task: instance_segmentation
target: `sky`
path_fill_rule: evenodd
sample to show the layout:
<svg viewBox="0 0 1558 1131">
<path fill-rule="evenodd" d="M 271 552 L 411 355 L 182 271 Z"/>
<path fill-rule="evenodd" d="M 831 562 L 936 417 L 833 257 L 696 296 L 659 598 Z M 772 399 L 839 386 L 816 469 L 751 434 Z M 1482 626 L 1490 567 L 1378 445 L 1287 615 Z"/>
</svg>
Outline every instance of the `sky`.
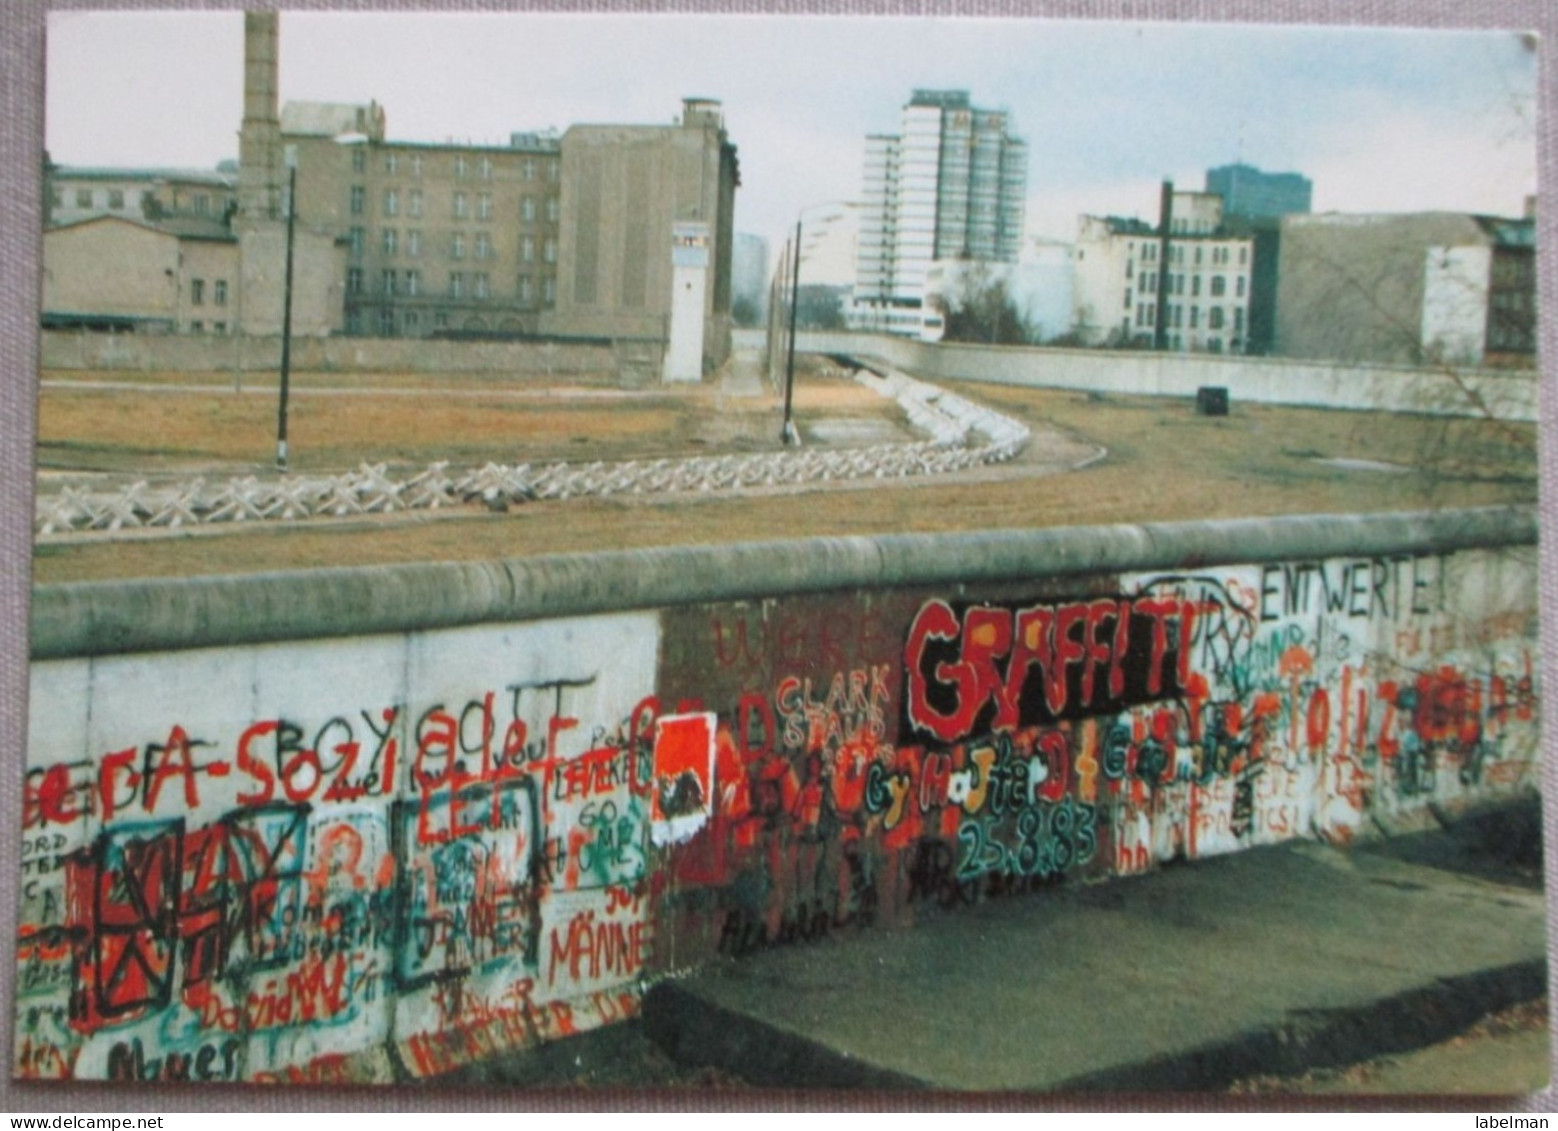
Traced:
<svg viewBox="0 0 1558 1131">
<path fill-rule="evenodd" d="M 590 122 L 670 123 L 687 95 L 720 98 L 742 168 L 735 227 L 779 243 L 804 209 L 860 197 L 864 135 L 897 132 L 901 108 L 915 87 L 968 90 L 976 107 L 1008 110 L 1029 147 L 1027 235 L 1070 241 L 1080 212 L 1155 217 L 1160 180 L 1200 190 L 1206 169 L 1240 160 L 1271 172 L 1299 171 L 1314 181 L 1314 210 L 1357 212 L 1452 210 L 1517 215 L 1536 186 L 1536 50 L 1534 39 L 1511 32 L 1330 29 L 1288 26 L 906 17 L 283 13 L 281 20 L 281 101 L 380 102 L 392 140 L 507 142 L 509 132 Z M 242 109 L 242 16 L 236 12 L 55 12 L 49 16 L 46 73 L 46 146 L 57 164 L 206 167 L 235 156 Z"/>
</svg>

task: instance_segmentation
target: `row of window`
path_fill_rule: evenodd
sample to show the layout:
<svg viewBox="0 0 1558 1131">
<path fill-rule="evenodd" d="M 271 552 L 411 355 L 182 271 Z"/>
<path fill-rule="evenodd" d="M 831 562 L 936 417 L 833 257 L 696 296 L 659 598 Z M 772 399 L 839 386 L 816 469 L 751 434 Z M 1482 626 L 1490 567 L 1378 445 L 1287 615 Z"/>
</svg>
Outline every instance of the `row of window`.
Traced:
<svg viewBox="0 0 1558 1131">
<path fill-rule="evenodd" d="M 399 187 L 388 187 L 383 190 L 382 203 L 382 215 L 389 217 L 399 216 L 401 212 L 402 193 Z M 424 215 L 424 199 L 422 189 L 411 189 L 405 193 L 406 216 L 418 219 Z M 452 216 L 458 220 L 472 217 L 472 200 L 466 192 L 454 192 L 452 199 Z M 366 211 L 366 187 L 361 185 L 350 186 L 348 207 L 351 215 L 364 215 Z M 491 193 L 478 193 L 474 200 L 474 217 L 485 221 L 493 216 L 493 199 Z M 526 195 L 520 202 L 521 221 L 534 222 L 537 218 L 537 202 L 535 197 Z M 554 223 L 559 220 L 560 205 L 557 196 L 547 196 L 544 205 L 546 221 Z"/>
<path fill-rule="evenodd" d="M 1188 308 L 1188 329 L 1200 329 L 1200 306 L 1171 304 L 1168 308 L 1168 325 L 1177 328 L 1184 326 L 1186 321 L 1185 312 Z M 1151 328 L 1156 326 L 1157 303 L 1141 302 L 1135 305 L 1135 323 L 1136 327 Z M 1222 330 L 1228 320 L 1223 307 L 1215 306 L 1208 309 L 1206 323 L 1208 330 Z M 1232 327 L 1237 334 L 1244 331 L 1245 313 L 1243 308 L 1235 306 L 1232 310 Z"/>
<path fill-rule="evenodd" d="M 204 305 L 206 296 L 206 280 L 202 278 L 191 278 L 189 282 L 189 296 L 190 304 L 194 306 Z M 211 300 L 213 305 L 223 306 L 227 305 L 228 291 L 228 281 L 224 279 L 217 279 L 212 281 L 211 290 Z"/>
<path fill-rule="evenodd" d="M 84 210 L 102 207 L 110 211 L 123 211 L 126 207 L 126 196 L 122 189 L 103 190 L 101 205 L 97 205 L 98 195 L 94 190 L 82 188 L 74 191 L 74 208 Z M 196 215 L 206 216 L 211 214 L 211 196 L 206 193 L 194 193 L 187 199 L 191 209 Z M 50 192 L 51 205 L 57 209 L 64 208 L 64 191 L 54 187 Z"/>
<path fill-rule="evenodd" d="M 473 258 L 479 260 L 489 260 L 497 257 L 496 247 L 489 232 L 479 231 L 468 241 L 466 232 L 449 233 L 448 253 L 450 258 L 457 260 L 466 259 L 468 247 Z M 403 242 L 399 229 L 385 228 L 380 232 L 380 251 L 385 258 L 403 254 L 410 259 L 422 256 L 423 246 L 422 231 L 418 229 L 405 230 Z M 518 255 L 521 262 L 536 262 L 538 242 L 534 236 L 524 235 L 519 240 Z M 352 258 L 361 258 L 365 249 L 366 231 L 358 226 L 349 230 L 348 237 Z M 557 240 L 551 236 L 539 242 L 542 261 L 551 264 L 557 261 Z"/>
<path fill-rule="evenodd" d="M 483 156 L 473 159 L 463 154 L 455 154 L 452 167 L 454 177 L 462 179 L 474 174 L 477 179 L 492 180 L 494 166 L 490 156 Z M 424 170 L 423 154 L 415 153 L 403 156 L 398 153 L 390 152 L 383 154 L 382 169 L 386 175 L 400 175 L 403 165 L 411 177 L 422 177 Z M 548 181 L 557 181 L 559 174 L 557 160 L 539 161 L 535 158 L 525 158 L 520 165 L 521 177 L 527 181 L 535 180 L 538 172 L 544 168 L 544 175 Z M 359 147 L 352 150 L 352 168 L 354 173 L 367 173 L 369 152 Z"/>
<path fill-rule="evenodd" d="M 1212 266 L 1223 266 L 1232 264 L 1232 247 L 1224 245 L 1205 245 L 1197 243 L 1192 246 L 1192 262 L 1196 267 L 1203 264 L 1205 251 L 1210 250 L 1210 262 Z M 1143 263 L 1157 262 L 1159 258 L 1159 243 L 1144 241 L 1140 248 L 1140 257 Z M 1168 262 L 1182 265 L 1185 261 L 1185 244 L 1171 243 Z M 1238 249 L 1238 265 L 1248 266 L 1250 248 L 1248 244 L 1239 244 Z M 1128 256 L 1135 256 L 1137 251 L 1135 243 L 1129 243 L 1127 247 Z M 1127 277 L 1134 273 L 1134 268 L 1128 260 L 1126 272 Z"/>
<path fill-rule="evenodd" d="M 106 190 L 104 207 L 110 210 L 123 210 L 125 206 L 125 196 L 122 189 Z M 90 209 L 94 207 L 95 195 L 92 189 L 77 189 L 74 195 L 75 207 L 79 209 Z M 56 188 L 51 190 L 51 202 L 54 208 L 62 208 L 64 204 L 64 195 L 62 190 Z"/>
<path fill-rule="evenodd" d="M 1141 294 L 1154 294 L 1158 292 L 1159 274 L 1145 271 L 1139 274 L 1136 287 Z M 1227 281 L 1225 275 L 1210 276 L 1208 292 L 1211 297 L 1224 297 L 1227 293 Z M 1168 294 L 1184 295 L 1186 277 L 1183 273 L 1168 275 Z M 1245 275 L 1235 276 L 1235 297 L 1242 298 L 1246 296 L 1247 282 Z M 1190 278 L 1190 295 L 1197 298 L 1201 293 L 1201 276 L 1193 274 Z M 1127 291 L 1126 306 L 1130 305 L 1129 291 Z"/>
<path fill-rule="evenodd" d="M 423 294 L 421 270 L 384 269 L 380 274 L 379 293 L 388 296 L 418 297 Z M 449 272 L 447 295 L 456 299 L 468 297 L 485 300 L 491 296 L 490 275 L 485 272 Z M 534 302 L 537 284 L 531 275 L 518 275 L 516 293 L 519 303 Z M 362 295 L 365 288 L 365 275 L 361 268 L 350 268 L 347 274 L 347 292 L 352 295 Z M 542 300 L 548 303 L 555 302 L 555 277 L 543 276 L 540 281 Z"/>
</svg>

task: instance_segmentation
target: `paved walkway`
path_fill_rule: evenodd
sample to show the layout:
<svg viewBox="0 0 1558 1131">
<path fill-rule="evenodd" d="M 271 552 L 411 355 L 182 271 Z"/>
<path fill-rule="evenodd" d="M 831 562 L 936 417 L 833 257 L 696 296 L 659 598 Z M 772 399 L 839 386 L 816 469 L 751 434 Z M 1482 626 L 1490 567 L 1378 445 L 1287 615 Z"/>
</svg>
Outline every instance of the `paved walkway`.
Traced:
<svg viewBox="0 0 1558 1131">
<path fill-rule="evenodd" d="M 876 1086 L 966 1090 L 1219 1089 L 1246 1077 L 1348 1063 L 1441 1040 L 1494 1009 L 1534 998 L 1546 990 L 1546 950 L 1542 892 L 1529 882 L 1458 867 L 1461 852 L 1442 833 L 1353 852 L 1300 842 L 1166 869 L 1144 877 L 1034 894 L 940 915 L 907 931 L 854 933 L 762 953 L 655 988 L 646 1004 L 644 1025 L 681 1062 L 716 1066 L 754 1083 L 793 1087 Z"/>
</svg>

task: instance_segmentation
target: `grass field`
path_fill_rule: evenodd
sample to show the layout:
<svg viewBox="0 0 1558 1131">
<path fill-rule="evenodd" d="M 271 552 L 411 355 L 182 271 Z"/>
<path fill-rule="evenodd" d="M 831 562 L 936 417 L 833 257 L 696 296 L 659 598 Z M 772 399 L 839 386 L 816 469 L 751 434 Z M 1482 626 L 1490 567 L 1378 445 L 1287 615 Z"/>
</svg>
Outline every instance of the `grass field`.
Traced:
<svg viewBox="0 0 1558 1131">
<path fill-rule="evenodd" d="M 527 504 L 500 515 L 477 509 L 361 521 L 212 527 L 174 535 L 92 538 L 37 546 L 35 582 L 235 572 L 845 534 L 1051 526 L 1535 502 L 1537 489 L 1534 427 L 1381 413 L 1354 413 L 1235 404 L 1228 418 L 1197 417 L 1189 401 L 960 384 L 958 391 L 1044 430 L 1031 451 L 1012 465 L 938 479 L 830 486 L 799 493 L 645 500 L 601 499 Z M 504 391 L 490 379 L 457 378 L 342 383 L 333 375 L 307 375 L 296 384 L 289 431 L 295 471 L 351 468 L 366 460 L 416 467 L 441 459 L 458 466 L 777 449 L 780 411 L 775 399 L 726 397 L 716 386 L 632 394 L 593 388 L 562 395 L 535 387 Z M 40 398 L 38 460 L 45 488 L 86 471 L 128 476 L 256 474 L 269 470 L 274 450 L 275 392 L 210 391 L 199 381 L 168 382 L 152 388 L 107 388 L 69 379 L 47 382 Z M 884 427 L 903 429 L 898 409 L 849 381 L 824 378 L 807 366 L 796 393 L 795 415 L 802 428 L 841 417 L 878 417 Z M 1106 457 L 1079 471 L 1040 476 L 1046 435 L 1107 449 Z"/>
</svg>

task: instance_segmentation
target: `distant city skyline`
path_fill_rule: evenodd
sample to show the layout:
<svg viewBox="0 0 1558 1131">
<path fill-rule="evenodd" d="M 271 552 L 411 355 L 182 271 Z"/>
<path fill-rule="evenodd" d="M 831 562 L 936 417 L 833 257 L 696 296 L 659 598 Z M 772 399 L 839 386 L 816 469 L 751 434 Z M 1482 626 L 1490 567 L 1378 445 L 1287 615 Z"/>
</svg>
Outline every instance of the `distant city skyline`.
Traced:
<svg viewBox="0 0 1558 1131">
<path fill-rule="evenodd" d="M 338 13 L 286 12 L 282 18 L 280 94 L 284 101 L 380 102 L 395 140 L 507 142 L 510 132 L 587 123 L 670 121 L 688 94 L 720 99 L 742 164 L 735 226 L 779 245 L 805 205 L 861 198 L 865 134 L 892 132 L 913 88 L 967 89 L 976 103 L 1008 111 L 1029 148 L 1027 236 L 1073 240 L 1079 212 L 1154 217 L 1160 179 L 1198 190 L 1208 168 L 1242 161 L 1268 172 L 1299 172 L 1313 181 L 1315 211 L 1388 212 L 1447 210 L 1516 215 L 1536 186 L 1536 54 L 1531 40 L 1514 32 L 949 18 Z M 242 21 L 239 12 L 50 12 L 46 81 L 46 146 L 60 164 L 208 167 L 236 156 L 241 113 Z M 633 75 L 633 82 L 600 83 L 601 74 Z"/>
</svg>

